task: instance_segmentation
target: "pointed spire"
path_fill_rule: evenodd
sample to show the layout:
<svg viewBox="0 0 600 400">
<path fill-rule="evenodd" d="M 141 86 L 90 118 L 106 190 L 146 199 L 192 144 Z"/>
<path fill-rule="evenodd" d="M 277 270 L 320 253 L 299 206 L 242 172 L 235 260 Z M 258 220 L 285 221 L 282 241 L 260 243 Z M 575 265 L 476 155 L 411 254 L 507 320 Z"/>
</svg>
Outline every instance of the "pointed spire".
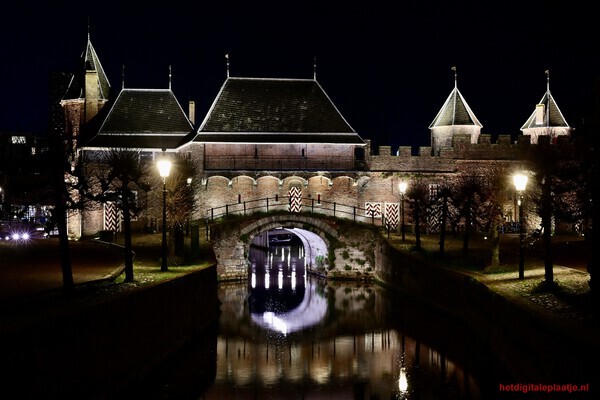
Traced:
<svg viewBox="0 0 600 400">
<path fill-rule="evenodd" d="M 454 87 L 447 98 L 444 104 L 429 127 L 431 129 L 436 127 L 460 125 L 482 127 L 482 126 L 462 95 L 457 87 L 457 79 L 456 66 L 453 66 L 450 70 L 454 72 Z"/>
<path fill-rule="evenodd" d="M 549 127 L 550 113 L 550 104 L 551 98 L 549 86 L 549 79 L 550 81 L 549 74 L 549 70 L 545 70 L 546 77 L 547 83 L 547 91 L 546 98 L 547 96 L 546 109 L 546 114 L 545 123 L 547 129 Z"/>
<path fill-rule="evenodd" d="M 317 70 L 315 69 L 317 69 L 316 60 L 316 56 L 314 56 L 313 65 L 313 78 L 316 82 L 316 74 Z"/>
<path fill-rule="evenodd" d="M 456 119 L 456 105 L 457 97 L 455 94 L 453 97 L 453 104 L 452 125 L 455 125 Z M 454 66 L 450 69 L 454 72 L 454 91 L 457 91 L 457 70 L 456 66 Z"/>
<path fill-rule="evenodd" d="M 169 86 L 168 85 L 169 90 L 171 90 L 172 76 L 171 65 L 169 65 L 169 78 L 168 82 Z"/>
<path fill-rule="evenodd" d="M 569 125 L 563 115 L 550 91 L 549 74 L 549 70 L 545 70 L 546 80 L 546 91 L 539 102 L 537 104 L 536 108 L 526 122 L 522 125 L 521 130 L 525 135 L 532 135 L 532 143 L 537 143 L 537 136 L 541 135 L 534 130 L 544 127 L 545 128 L 564 128 L 565 132 L 570 129 Z"/>
<path fill-rule="evenodd" d="M 455 86 L 453 87 L 457 88 L 457 70 L 456 66 L 454 66 L 450 69 L 454 72 L 454 80 Z"/>
<path fill-rule="evenodd" d="M 125 87 L 125 67 L 126 66 L 122 65 L 122 89 L 126 88 Z"/>
<path fill-rule="evenodd" d="M 227 77 L 228 79 L 230 75 L 229 70 L 229 54 L 227 53 L 225 54 L 226 62 L 226 71 Z"/>
</svg>

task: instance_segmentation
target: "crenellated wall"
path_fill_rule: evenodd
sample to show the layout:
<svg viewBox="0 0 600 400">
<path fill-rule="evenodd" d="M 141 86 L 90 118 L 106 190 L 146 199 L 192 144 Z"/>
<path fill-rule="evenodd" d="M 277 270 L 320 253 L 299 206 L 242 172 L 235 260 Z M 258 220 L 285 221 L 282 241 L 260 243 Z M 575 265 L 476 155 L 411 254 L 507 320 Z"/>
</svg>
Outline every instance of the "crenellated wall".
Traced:
<svg viewBox="0 0 600 400">
<path fill-rule="evenodd" d="M 431 147 L 424 146 L 419 148 L 417 154 L 413 155 L 411 146 L 400 146 L 397 151 L 393 152 L 391 146 L 379 146 L 378 150 L 369 148 L 369 153 L 367 159 L 367 171 L 405 172 L 414 173 L 432 173 L 457 172 L 456 164 L 461 160 L 487 160 L 491 161 L 502 160 L 509 160 L 518 161 L 525 158 L 531 145 L 528 136 L 520 136 L 516 142 L 512 142 L 510 136 L 506 135 L 499 136 L 496 142 L 492 143 L 490 135 L 480 135 L 477 143 L 471 143 L 471 135 L 455 135 L 452 146 L 441 148 L 439 155 L 432 155 Z"/>
<path fill-rule="evenodd" d="M 491 135 L 479 135 L 478 144 L 471 143 L 469 135 L 455 135 L 452 147 L 443 148 L 436 156 L 432 155 L 430 147 L 421 147 L 416 155 L 411 147 L 401 146 L 394 152 L 390 146 L 381 146 L 374 150 L 368 141 L 365 156 L 365 169 L 341 171 L 335 170 L 274 170 L 252 171 L 231 169 L 223 170 L 208 170 L 203 168 L 205 146 L 196 142 L 181 149 L 198 163 L 200 169 L 196 178 L 200 183 L 196 196 L 198 208 L 192 218 L 201 220 L 225 213 L 249 214 L 258 211 L 270 211 L 270 207 L 281 210 L 287 209 L 291 189 L 297 190 L 302 199 L 302 207 L 318 212 L 321 207 L 330 207 L 335 203 L 341 217 L 353 217 L 368 218 L 367 207 L 378 208 L 377 218 L 386 213 L 386 207 L 397 208 L 400 202 L 399 183 L 403 181 L 420 181 L 427 185 L 433 186 L 453 181 L 464 175 L 473 175 L 482 177 L 503 176 L 507 177 L 497 192 L 508 222 L 516 220 L 514 188 L 508 177 L 518 169 L 526 167 L 528 154 L 536 144 L 530 144 L 530 136 L 520 136 L 517 141 L 512 141 L 509 135 L 501 135 L 492 143 Z M 148 207 L 134 222 L 134 229 L 159 230 L 161 218 L 160 207 L 152 207 Z M 81 227 L 83 236 L 93 235 L 103 228 L 103 210 L 101 206 L 97 211 L 86 210 Z M 407 214 L 405 223 L 410 224 L 412 218 Z M 555 145 L 562 145 L 560 138 Z M 262 204 L 269 198 L 269 205 Z"/>
</svg>

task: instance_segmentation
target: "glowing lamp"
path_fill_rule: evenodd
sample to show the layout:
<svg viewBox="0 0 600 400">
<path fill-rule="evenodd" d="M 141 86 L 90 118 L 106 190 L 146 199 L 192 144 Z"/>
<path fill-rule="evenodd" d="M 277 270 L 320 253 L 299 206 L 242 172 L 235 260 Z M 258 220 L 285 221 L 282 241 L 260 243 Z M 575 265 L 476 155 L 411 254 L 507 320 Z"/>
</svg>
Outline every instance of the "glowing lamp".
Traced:
<svg viewBox="0 0 600 400">
<path fill-rule="evenodd" d="M 514 185 L 517 191 L 521 192 L 525 190 L 528 181 L 528 177 L 526 175 L 522 174 L 514 174 L 513 179 Z"/>
<path fill-rule="evenodd" d="M 399 189 L 400 193 L 404 195 L 406 193 L 407 187 L 407 183 L 403 181 L 399 183 Z"/>
<path fill-rule="evenodd" d="M 171 163 L 169 160 L 163 159 L 157 162 L 157 166 L 159 170 L 159 173 L 162 178 L 165 178 L 169 176 L 170 171 L 171 167 Z"/>
</svg>

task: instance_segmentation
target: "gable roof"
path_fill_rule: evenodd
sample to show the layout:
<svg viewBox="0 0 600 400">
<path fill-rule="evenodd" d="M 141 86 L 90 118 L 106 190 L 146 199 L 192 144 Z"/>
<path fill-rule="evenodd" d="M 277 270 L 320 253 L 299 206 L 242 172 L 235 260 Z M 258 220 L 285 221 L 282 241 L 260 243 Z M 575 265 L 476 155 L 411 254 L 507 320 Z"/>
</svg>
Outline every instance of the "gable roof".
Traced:
<svg viewBox="0 0 600 400">
<path fill-rule="evenodd" d="M 179 147 L 193 132 L 193 126 L 170 89 L 122 89 L 114 103 L 104 118 L 99 123 L 99 128 L 91 132 L 94 136 L 83 146 L 90 147 L 147 148 L 156 149 L 173 149 Z"/>
<path fill-rule="evenodd" d="M 285 79 L 228 77 L 222 87 L 200 127 L 194 141 L 199 142 L 228 143 L 327 143 L 365 145 L 365 143 L 347 122 L 316 80 L 308 79 Z"/>
<path fill-rule="evenodd" d="M 481 128 L 482 126 L 458 89 L 455 81 L 455 86 L 442 107 L 429 127 L 429 129 L 442 126 L 467 125 L 473 125 Z"/>
<path fill-rule="evenodd" d="M 537 110 L 534 111 L 520 129 L 523 130 L 531 128 L 548 127 L 563 127 L 568 128 L 569 126 L 567 122 L 551 94 L 548 86 L 544 95 L 538 104 L 544 105 L 543 118 L 536 118 Z"/>
<path fill-rule="evenodd" d="M 93 71 L 97 73 L 97 80 L 99 99 L 108 100 L 110 92 L 110 84 L 101 64 L 96 52 L 91 42 L 89 33 L 86 48 L 81 57 L 81 66 L 73 76 L 63 99 L 64 100 L 85 98 L 85 76 L 88 71 Z"/>
</svg>

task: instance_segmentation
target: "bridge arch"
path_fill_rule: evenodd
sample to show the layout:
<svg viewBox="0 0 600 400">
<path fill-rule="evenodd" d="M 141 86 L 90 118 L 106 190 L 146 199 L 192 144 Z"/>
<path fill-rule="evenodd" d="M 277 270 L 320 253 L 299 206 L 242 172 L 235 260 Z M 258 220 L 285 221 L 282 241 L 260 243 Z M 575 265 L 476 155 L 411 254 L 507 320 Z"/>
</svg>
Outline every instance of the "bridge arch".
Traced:
<svg viewBox="0 0 600 400">
<path fill-rule="evenodd" d="M 237 280 L 248 279 L 248 256 L 252 240 L 261 234 L 268 231 L 281 228 L 288 230 L 299 238 L 303 242 L 308 268 L 316 267 L 318 256 L 327 257 L 328 249 L 332 247 L 331 241 L 336 239 L 338 235 L 335 229 L 322 218 L 290 213 L 286 214 L 270 215 L 248 220 L 245 224 L 225 223 L 215 225 L 211 230 L 211 239 L 217 260 L 217 272 L 220 280 Z"/>
</svg>

